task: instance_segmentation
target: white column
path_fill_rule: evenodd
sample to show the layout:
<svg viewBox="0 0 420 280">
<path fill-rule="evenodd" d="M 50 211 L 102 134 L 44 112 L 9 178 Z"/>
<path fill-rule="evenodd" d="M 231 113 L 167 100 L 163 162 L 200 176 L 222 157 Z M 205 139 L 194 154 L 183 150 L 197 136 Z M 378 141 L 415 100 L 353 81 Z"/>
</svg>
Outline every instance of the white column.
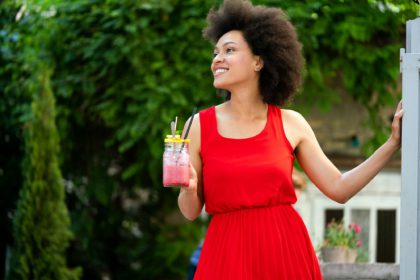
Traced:
<svg viewBox="0 0 420 280">
<path fill-rule="evenodd" d="M 420 241 L 420 206 L 419 208 L 420 196 L 419 188 L 420 160 L 419 146 L 420 142 L 419 128 L 420 120 L 420 102 L 419 98 L 420 92 L 420 85 L 419 81 L 420 77 L 420 18 L 407 22 L 407 33 L 406 50 L 401 49 L 401 63 L 404 115 L 403 119 L 402 158 L 402 181 L 401 202 L 400 261 L 400 280 L 420 280 L 420 253 L 419 249 Z"/>
</svg>

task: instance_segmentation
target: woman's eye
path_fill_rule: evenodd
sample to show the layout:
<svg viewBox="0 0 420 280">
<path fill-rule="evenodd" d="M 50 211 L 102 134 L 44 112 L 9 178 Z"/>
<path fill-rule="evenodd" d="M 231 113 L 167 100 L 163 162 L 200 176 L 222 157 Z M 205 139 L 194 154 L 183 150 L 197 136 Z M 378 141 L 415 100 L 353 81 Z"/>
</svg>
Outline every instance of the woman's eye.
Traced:
<svg viewBox="0 0 420 280">
<path fill-rule="evenodd" d="M 233 48 L 227 48 L 226 51 L 226 53 L 230 53 L 234 51 Z"/>
<path fill-rule="evenodd" d="M 217 56 L 219 54 L 214 52 L 213 54 L 213 58 Z"/>
</svg>

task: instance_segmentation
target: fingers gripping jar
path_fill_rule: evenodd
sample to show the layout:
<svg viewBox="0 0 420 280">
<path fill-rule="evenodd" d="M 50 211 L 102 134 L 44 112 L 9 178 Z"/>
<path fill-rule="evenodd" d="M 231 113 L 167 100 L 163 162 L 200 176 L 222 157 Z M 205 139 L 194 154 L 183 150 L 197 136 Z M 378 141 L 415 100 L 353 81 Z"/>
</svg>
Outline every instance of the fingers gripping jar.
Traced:
<svg viewBox="0 0 420 280">
<path fill-rule="evenodd" d="M 165 148 L 163 156 L 163 183 L 164 187 L 184 186 L 185 187 L 189 186 L 190 172 L 190 167 L 189 144 L 189 139 L 181 139 L 179 135 L 171 136 L 173 135 L 168 135 L 165 140 Z"/>
</svg>

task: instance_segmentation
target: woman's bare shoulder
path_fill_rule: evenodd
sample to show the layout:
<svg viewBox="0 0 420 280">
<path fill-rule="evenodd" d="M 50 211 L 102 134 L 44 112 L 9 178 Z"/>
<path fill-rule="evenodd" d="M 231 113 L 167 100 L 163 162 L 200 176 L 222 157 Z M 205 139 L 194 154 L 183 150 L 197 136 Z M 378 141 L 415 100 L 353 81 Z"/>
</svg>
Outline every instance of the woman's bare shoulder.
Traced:
<svg viewBox="0 0 420 280">
<path fill-rule="evenodd" d="M 312 139 L 314 134 L 312 129 L 309 124 L 303 116 L 299 112 L 292 110 L 286 109 L 282 109 L 283 123 L 284 128 L 287 138 L 288 136 L 289 141 L 293 146 L 295 148 L 299 146 L 305 140 Z"/>
<path fill-rule="evenodd" d="M 298 112 L 294 110 L 288 109 L 281 109 L 283 119 L 285 120 L 283 121 L 290 123 L 294 125 L 303 125 L 307 124 L 307 122 L 305 118 Z"/>
</svg>

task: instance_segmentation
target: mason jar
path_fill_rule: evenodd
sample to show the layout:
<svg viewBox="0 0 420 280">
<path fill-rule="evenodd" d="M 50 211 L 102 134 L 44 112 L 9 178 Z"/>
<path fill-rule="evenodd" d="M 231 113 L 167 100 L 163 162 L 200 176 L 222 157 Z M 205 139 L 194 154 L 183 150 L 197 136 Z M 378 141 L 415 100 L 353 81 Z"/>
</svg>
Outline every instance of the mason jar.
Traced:
<svg viewBox="0 0 420 280">
<path fill-rule="evenodd" d="M 185 187 L 189 186 L 190 172 L 189 140 L 190 139 L 181 139 L 179 135 L 174 136 L 168 135 L 165 140 L 165 147 L 163 155 L 163 186 L 166 187 L 184 186 Z"/>
</svg>

